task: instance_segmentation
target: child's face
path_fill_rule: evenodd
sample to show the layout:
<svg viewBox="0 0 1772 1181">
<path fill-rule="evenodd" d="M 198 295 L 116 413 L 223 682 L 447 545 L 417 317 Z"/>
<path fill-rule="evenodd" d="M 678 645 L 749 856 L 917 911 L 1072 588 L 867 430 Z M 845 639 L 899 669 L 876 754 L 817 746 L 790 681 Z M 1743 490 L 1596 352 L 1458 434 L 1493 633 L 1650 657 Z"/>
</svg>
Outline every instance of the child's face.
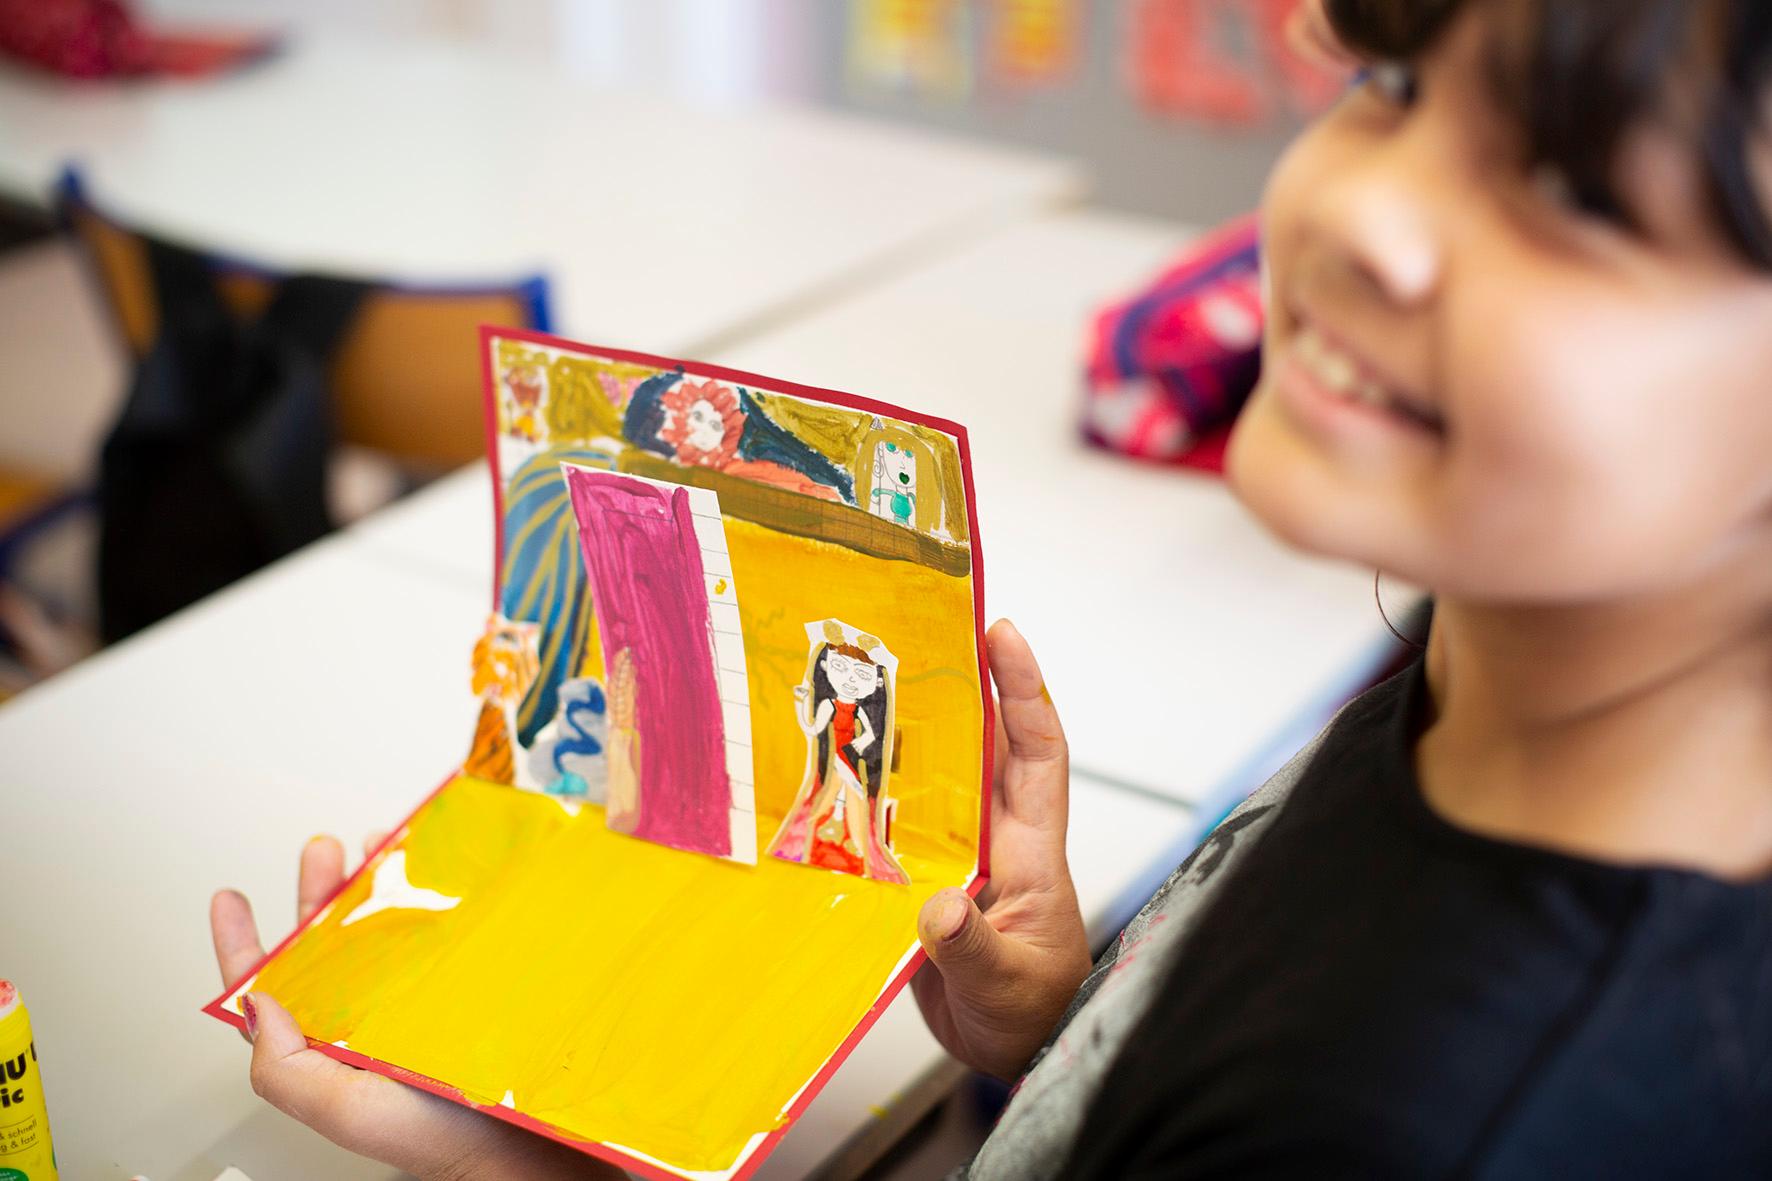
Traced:
<svg viewBox="0 0 1772 1181">
<path fill-rule="evenodd" d="M 843 702 L 856 702 L 870 696 L 878 685 L 878 668 L 873 664 L 834 652 L 828 652 L 824 658 L 824 669 L 835 693 Z"/>
<path fill-rule="evenodd" d="M 1645 225 L 1638 233 L 1579 211 L 1517 165 L 1515 132 L 1492 105 L 1483 72 L 1485 7 L 1474 3 L 1416 69 L 1413 99 L 1389 77 L 1363 85 L 1290 150 L 1272 178 L 1264 209 L 1269 315 L 1262 380 L 1233 441 L 1229 472 L 1242 498 L 1276 532 L 1305 548 L 1374 566 L 1447 595 L 1490 601 L 1570 602 L 1638 593 L 1695 576 L 1748 545 L 1767 546 L 1772 507 L 1772 281 L 1734 256 L 1713 224 L 1687 136 L 1665 125 L 1638 128 L 1618 160 L 1618 186 Z"/>
<path fill-rule="evenodd" d="M 876 448 L 876 474 L 883 485 L 901 490 L 909 490 L 915 486 L 915 457 L 906 447 L 893 443 L 883 443 Z"/>
<path fill-rule="evenodd" d="M 718 409 L 710 401 L 699 399 L 692 403 L 686 414 L 687 442 L 691 448 L 702 451 L 717 451 L 724 441 L 725 423 Z"/>
</svg>

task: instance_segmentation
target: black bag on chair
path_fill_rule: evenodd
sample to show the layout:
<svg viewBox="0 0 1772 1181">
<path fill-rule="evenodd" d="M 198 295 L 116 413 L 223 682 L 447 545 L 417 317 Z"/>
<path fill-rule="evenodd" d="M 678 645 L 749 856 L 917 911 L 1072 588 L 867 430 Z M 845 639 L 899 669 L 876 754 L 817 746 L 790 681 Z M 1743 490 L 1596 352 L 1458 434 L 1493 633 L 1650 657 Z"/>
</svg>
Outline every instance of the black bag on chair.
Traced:
<svg viewBox="0 0 1772 1181">
<path fill-rule="evenodd" d="M 180 247 L 148 240 L 147 252 L 160 320 L 158 337 L 136 368 L 123 411 L 103 446 L 100 469 L 99 597 L 102 635 L 107 642 L 122 638 L 325 534 L 332 526 L 325 499 L 326 462 L 331 442 L 328 372 L 330 358 L 370 286 L 326 277 L 294 276 L 280 282 L 261 316 L 242 322 L 223 304 L 210 260 Z"/>
</svg>

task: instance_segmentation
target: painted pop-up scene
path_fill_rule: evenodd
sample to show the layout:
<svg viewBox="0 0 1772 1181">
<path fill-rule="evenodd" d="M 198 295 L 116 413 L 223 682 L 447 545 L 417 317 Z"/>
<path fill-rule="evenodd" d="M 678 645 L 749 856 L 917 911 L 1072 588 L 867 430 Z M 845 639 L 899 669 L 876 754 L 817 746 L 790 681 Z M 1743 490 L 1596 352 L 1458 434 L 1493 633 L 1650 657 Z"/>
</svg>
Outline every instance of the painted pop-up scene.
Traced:
<svg viewBox="0 0 1772 1181">
<path fill-rule="evenodd" d="M 482 330 L 497 545 L 494 597 L 480 636 L 438 636 L 463 648 L 463 691 L 475 708 L 462 763 L 323 908 L 210 1011 L 238 1023 L 238 996 L 253 987 L 275 994 L 319 1047 L 653 1176 L 743 1177 L 757 1166 L 917 965 L 917 910 L 938 889 L 982 885 L 992 727 L 980 624 L 981 580 L 965 433 L 957 425 L 857 397 L 705 366 L 583 346 L 525 331 Z"/>
</svg>

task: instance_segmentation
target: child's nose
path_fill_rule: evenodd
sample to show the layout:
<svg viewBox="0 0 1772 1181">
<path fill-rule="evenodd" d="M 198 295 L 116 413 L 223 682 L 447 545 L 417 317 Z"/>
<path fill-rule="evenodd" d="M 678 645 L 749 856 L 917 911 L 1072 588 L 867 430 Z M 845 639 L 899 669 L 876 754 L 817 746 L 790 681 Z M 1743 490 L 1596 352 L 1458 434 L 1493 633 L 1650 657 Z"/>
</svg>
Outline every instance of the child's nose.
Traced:
<svg viewBox="0 0 1772 1181">
<path fill-rule="evenodd" d="M 1455 203 L 1440 199 L 1436 192 L 1444 182 L 1443 162 L 1436 163 L 1424 139 L 1406 132 L 1371 148 L 1364 158 L 1346 165 L 1338 176 L 1320 192 L 1313 205 L 1313 219 L 1321 241 L 1385 300 L 1400 306 L 1415 306 L 1432 299 L 1438 290 L 1445 266 L 1445 237 L 1442 212 Z"/>
</svg>

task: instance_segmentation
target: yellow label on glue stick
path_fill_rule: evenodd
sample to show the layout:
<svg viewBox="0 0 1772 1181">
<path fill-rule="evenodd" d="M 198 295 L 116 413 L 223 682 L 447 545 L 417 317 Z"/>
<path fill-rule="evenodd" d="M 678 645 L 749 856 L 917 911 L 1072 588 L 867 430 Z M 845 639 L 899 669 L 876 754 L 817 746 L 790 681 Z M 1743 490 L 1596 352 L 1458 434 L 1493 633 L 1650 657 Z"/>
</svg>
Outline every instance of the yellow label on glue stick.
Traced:
<svg viewBox="0 0 1772 1181">
<path fill-rule="evenodd" d="M 28 1014 L 14 986 L 8 981 L 0 980 L 0 1181 L 57 1181 L 57 1171 Z"/>
</svg>

